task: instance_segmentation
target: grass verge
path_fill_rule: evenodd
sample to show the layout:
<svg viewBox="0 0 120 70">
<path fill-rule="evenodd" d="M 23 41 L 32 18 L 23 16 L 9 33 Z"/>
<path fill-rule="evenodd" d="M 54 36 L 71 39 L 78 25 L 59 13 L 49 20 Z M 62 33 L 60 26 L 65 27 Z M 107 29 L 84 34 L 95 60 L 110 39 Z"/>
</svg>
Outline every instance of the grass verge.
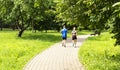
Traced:
<svg viewBox="0 0 120 70">
<path fill-rule="evenodd" d="M 17 35 L 18 32 L 16 31 L 0 31 L 0 70 L 22 70 L 23 66 L 34 56 L 39 53 L 48 48 L 53 44 L 59 41 L 61 41 L 61 38 L 60 33 L 43 33 L 39 32 L 35 33 L 32 33 L 28 31 L 25 31 L 25 32 L 22 37 L 23 38 L 18 38 Z"/>
<path fill-rule="evenodd" d="M 120 46 L 118 46 L 114 47 L 114 43 L 115 41 L 116 40 L 112 39 L 111 38 L 112 35 L 107 32 L 103 32 L 101 36 L 89 37 L 84 43 L 79 50 L 79 58 L 82 63 L 84 66 L 86 70 L 119 70 L 120 68 Z"/>
</svg>

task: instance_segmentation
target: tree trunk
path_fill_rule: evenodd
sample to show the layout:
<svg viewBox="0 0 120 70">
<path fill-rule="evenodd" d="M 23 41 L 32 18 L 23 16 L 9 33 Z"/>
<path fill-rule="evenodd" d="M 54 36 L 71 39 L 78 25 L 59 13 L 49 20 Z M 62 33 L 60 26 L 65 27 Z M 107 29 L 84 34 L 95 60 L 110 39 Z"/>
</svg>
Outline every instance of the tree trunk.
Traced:
<svg viewBox="0 0 120 70">
<path fill-rule="evenodd" d="M 24 31 L 25 30 L 20 30 L 18 36 L 19 37 L 21 37 Z"/>
<path fill-rule="evenodd" d="M 1 29 L 2 32 L 2 24 L 0 29 Z"/>
<path fill-rule="evenodd" d="M 60 27 L 59 27 L 56 29 L 58 33 L 59 31 L 60 33 Z"/>
<path fill-rule="evenodd" d="M 0 23 L 0 29 L 2 32 L 2 23 Z"/>
<path fill-rule="evenodd" d="M 47 34 L 47 29 L 45 31 Z"/>
<path fill-rule="evenodd" d="M 2 28 L 1 26 L 1 30 L 2 32 Z"/>
<path fill-rule="evenodd" d="M 31 22 L 32 26 L 32 31 L 34 34 L 34 24 L 32 23 Z"/>
<path fill-rule="evenodd" d="M 37 30 L 35 28 L 35 34 Z"/>
</svg>

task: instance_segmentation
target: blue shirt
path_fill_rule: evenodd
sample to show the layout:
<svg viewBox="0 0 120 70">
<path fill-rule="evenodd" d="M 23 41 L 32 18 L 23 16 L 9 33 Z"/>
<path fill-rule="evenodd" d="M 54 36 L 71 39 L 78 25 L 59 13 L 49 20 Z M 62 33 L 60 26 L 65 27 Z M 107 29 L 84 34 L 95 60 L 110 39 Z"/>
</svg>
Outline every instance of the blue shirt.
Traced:
<svg viewBox="0 0 120 70">
<path fill-rule="evenodd" d="M 64 28 L 61 30 L 62 36 L 62 37 L 66 38 L 67 36 L 67 30 L 68 29 Z"/>
</svg>

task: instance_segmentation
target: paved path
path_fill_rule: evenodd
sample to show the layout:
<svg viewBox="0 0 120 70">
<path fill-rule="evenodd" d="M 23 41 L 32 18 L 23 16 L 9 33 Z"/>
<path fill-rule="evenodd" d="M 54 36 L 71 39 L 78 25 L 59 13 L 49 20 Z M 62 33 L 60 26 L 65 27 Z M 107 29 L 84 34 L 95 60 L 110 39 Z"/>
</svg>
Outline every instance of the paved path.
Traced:
<svg viewBox="0 0 120 70">
<path fill-rule="evenodd" d="M 72 47 L 71 39 L 68 39 L 67 42 L 66 48 L 61 46 L 61 42 L 54 45 L 50 48 L 39 54 L 35 57 L 27 64 L 26 65 L 23 69 L 24 70 L 84 70 L 83 66 L 82 65 L 79 61 L 78 56 L 78 51 L 79 47 L 82 43 L 89 35 L 81 35 L 83 36 L 78 36 L 77 48 Z"/>
</svg>

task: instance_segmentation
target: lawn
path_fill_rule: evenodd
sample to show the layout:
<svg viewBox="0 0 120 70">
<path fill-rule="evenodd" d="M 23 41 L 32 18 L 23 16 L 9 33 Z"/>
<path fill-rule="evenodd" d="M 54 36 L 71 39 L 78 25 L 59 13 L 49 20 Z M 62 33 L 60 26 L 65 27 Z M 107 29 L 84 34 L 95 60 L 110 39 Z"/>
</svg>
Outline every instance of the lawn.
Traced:
<svg viewBox="0 0 120 70">
<path fill-rule="evenodd" d="M 84 43 L 79 50 L 79 56 L 80 62 L 82 62 L 83 66 L 84 64 L 85 70 L 120 70 L 120 46 L 119 46 L 114 47 L 114 44 L 115 40 L 111 38 L 112 34 L 107 33 L 109 32 L 105 32 L 100 35 L 102 36 L 95 36 L 95 37 L 93 36 L 88 38 Z"/>
<path fill-rule="evenodd" d="M 16 31 L 0 31 L 0 70 L 22 70 L 23 66 L 33 57 L 37 54 L 48 48 L 53 44 L 59 41 L 61 41 L 61 38 L 60 33 L 53 32 L 51 33 L 43 33 L 45 32 L 41 33 L 42 32 L 33 33 L 29 31 L 25 31 L 22 37 L 23 38 L 18 38 L 17 35 L 18 32 Z"/>
<path fill-rule="evenodd" d="M 17 35 L 18 31 L 3 30 L 5 31 L 0 31 L 0 70 L 22 70 L 22 69 L 27 62 L 36 55 L 41 52 L 48 48 L 52 45 L 62 40 L 61 38 L 61 34 L 57 32 L 52 31 L 48 31 L 48 33 L 42 32 L 33 33 L 30 31 L 25 31 L 22 37 L 20 38 L 17 37 Z M 88 34 L 91 32 L 87 31 L 83 30 L 83 31 L 78 32 L 78 34 Z M 71 31 L 69 31 L 68 36 L 69 37 L 71 37 Z"/>
</svg>

